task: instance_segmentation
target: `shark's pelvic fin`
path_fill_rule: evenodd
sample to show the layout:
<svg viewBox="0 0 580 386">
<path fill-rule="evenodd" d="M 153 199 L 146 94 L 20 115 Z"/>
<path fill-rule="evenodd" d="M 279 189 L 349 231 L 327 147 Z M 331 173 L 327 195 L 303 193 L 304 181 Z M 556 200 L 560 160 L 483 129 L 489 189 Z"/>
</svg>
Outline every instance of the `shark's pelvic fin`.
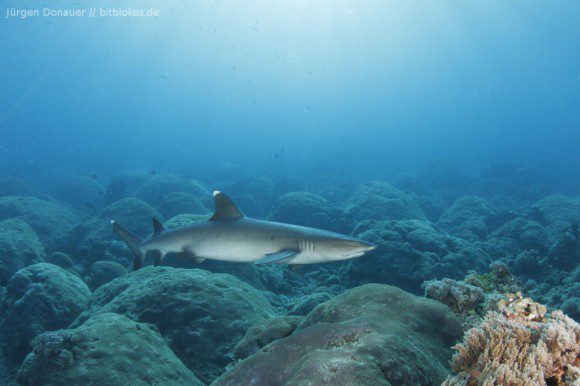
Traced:
<svg viewBox="0 0 580 386">
<path fill-rule="evenodd" d="M 117 222 L 111 221 L 112 226 L 114 232 L 118 234 L 121 238 L 131 250 L 135 256 L 133 268 L 134 270 L 138 270 L 143 264 L 145 257 L 145 253 L 141 250 L 140 245 L 142 241 L 138 236 L 120 226 Z"/>
<path fill-rule="evenodd" d="M 156 249 L 155 254 L 154 266 L 159 266 L 163 260 L 165 256 L 165 254 L 161 251 L 157 250 Z"/>
<path fill-rule="evenodd" d="M 152 220 L 154 232 L 153 231 L 153 236 L 157 236 L 158 235 L 165 230 L 165 228 L 161 222 L 155 218 L 153 216 Z"/>
<path fill-rule="evenodd" d="M 214 191 L 213 194 L 214 197 L 215 211 L 213 215 L 210 219 L 210 221 L 229 219 L 238 219 L 244 217 L 244 214 L 240 211 L 229 197 L 223 193 L 218 191 Z"/>
<path fill-rule="evenodd" d="M 298 252 L 294 250 L 281 250 L 283 251 L 267 254 L 262 258 L 256 261 L 255 260 L 255 264 L 263 264 L 276 263 L 280 263 L 287 259 L 289 260 L 297 254 Z"/>
</svg>

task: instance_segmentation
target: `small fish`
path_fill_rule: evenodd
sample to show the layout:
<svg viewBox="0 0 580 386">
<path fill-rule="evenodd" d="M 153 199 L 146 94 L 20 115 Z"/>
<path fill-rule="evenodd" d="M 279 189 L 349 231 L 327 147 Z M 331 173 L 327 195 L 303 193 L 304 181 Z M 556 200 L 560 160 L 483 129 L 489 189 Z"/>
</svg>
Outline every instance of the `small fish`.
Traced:
<svg viewBox="0 0 580 386">
<path fill-rule="evenodd" d="M 92 179 L 97 179 L 100 177 L 96 174 L 94 174 L 89 177 Z"/>
<path fill-rule="evenodd" d="M 150 170 L 147 172 L 151 175 L 156 175 L 157 171 L 156 173 L 156 170 Z"/>
</svg>

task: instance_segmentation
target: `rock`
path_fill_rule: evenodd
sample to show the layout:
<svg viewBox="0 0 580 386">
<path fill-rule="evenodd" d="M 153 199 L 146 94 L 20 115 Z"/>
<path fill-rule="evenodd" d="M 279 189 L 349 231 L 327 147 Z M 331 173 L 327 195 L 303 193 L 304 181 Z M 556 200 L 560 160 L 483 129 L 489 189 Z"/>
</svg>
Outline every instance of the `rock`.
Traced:
<svg viewBox="0 0 580 386">
<path fill-rule="evenodd" d="M 231 192 L 230 195 L 234 201 L 243 212 L 249 216 L 257 218 L 261 218 L 268 213 L 275 200 L 274 192 L 275 188 L 275 182 L 265 177 L 252 177 L 240 180 L 229 186 L 226 193 Z"/>
<path fill-rule="evenodd" d="M 516 255 L 524 251 L 534 250 L 542 254 L 546 253 L 548 249 L 550 239 L 544 227 L 536 222 L 519 217 L 509 221 L 489 235 L 489 240 L 491 244 L 496 245 L 498 249 L 503 256 L 497 256 L 498 258 L 503 257 L 507 254 Z"/>
<path fill-rule="evenodd" d="M 88 268 L 97 261 L 104 260 L 121 262 L 119 258 L 124 257 L 123 262 L 133 262 L 133 253 L 114 234 L 111 227 L 111 220 L 117 221 L 130 231 L 142 237 L 152 233 L 152 218 L 154 217 L 162 221 L 162 216 L 153 208 L 143 201 L 133 198 L 125 198 L 102 209 L 97 216 L 85 222 L 80 226 L 76 228 L 72 239 L 76 241 L 78 255 L 83 257 L 83 264 Z"/>
<path fill-rule="evenodd" d="M 580 198 L 576 198 L 559 195 L 551 195 L 539 201 L 532 206 L 529 216 L 544 225 L 552 239 L 558 239 L 561 235 L 574 224 L 580 224 Z"/>
<path fill-rule="evenodd" d="M 55 250 L 60 246 L 65 246 L 74 227 L 79 224 L 81 220 L 79 216 L 66 206 L 62 204 L 33 197 L 21 197 L 7 196 L 5 197 L 0 197 L 0 220 L 17 217 L 23 220 L 34 229 L 37 235 L 44 244 L 46 250 L 50 252 Z"/>
<path fill-rule="evenodd" d="M 190 189 L 188 193 L 192 194 L 204 207 L 210 206 L 213 202 L 213 196 L 211 192 L 200 182 L 194 179 L 190 179 L 188 182 Z"/>
<path fill-rule="evenodd" d="M 44 263 L 39 263 L 27 267 L 15 273 L 8 283 L 4 303 L 4 313 L 0 321 L 0 336 L 2 340 L 2 348 L 8 361 L 12 365 L 18 365 L 30 350 L 30 341 L 40 333 L 65 328 L 72 322 L 86 305 L 91 294 L 90 290 L 82 280 L 65 270 L 55 265 Z"/>
<path fill-rule="evenodd" d="M 77 328 L 42 334 L 34 340 L 34 349 L 26 358 L 17 375 L 17 381 L 22 385 L 142 385 L 203 385 L 187 367 L 180 361 L 166 344 L 155 326 L 149 324 L 137 323 L 121 315 L 110 313 L 106 313 L 90 319 Z"/>
<path fill-rule="evenodd" d="M 429 191 L 426 185 L 422 181 L 419 177 L 414 174 L 404 174 L 397 177 L 393 184 L 397 188 L 407 193 L 413 193 L 417 195 L 426 196 L 428 195 Z"/>
<path fill-rule="evenodd" d="M 377 182 L 361 188 L 344 204 L 344 208 L 348 214 L 352 216 L 357 220 L 373 219 L 378 220 L 390 220 L 413 219 L 424 220 L 426 218 L 416 202 L 411 198 L 398 189 L 388 184 L 380 182 Z"/>
<path fill-rule="evenodd" d="M 180 214 L 204 214 L 208 213 L 208 209 L 192 194 L 183 192 L 173 192 L 165 196 L 157 207 L 157 209 L 164 218 L 170 218 Z"/>
<path fill-rule="evenodd" d="M 15 218 L 6 220 L 0 221 L 0 286 L 4 286 L 15 272 L 29 265 L 40 262 L 44 259 L 45 255 L 43 245 L 32 228 L 27 223 L 20 219 Z"/>
<path fill-rule="evenodd" d="M 580 232 L 577 224 L 574 224 L 565 231 L 563 233 L 550 249 L 546 257 L 542 261 L 542 263 L 549 264 L 554 268 L 560 270 L 569 271 L 580 265 Z"/>
<path fill-rule="evenodd" d="M 71 268 L 74 264 L 72 258 L 68 255 L 62 252 L 53 252 L 46 260 L 47 263 L 53 264 L 65 269 Z"/>
<path fill-rule="evenodd" d="M 363 182 L 353 177 L 335 176 L 323 178 L 322 182 L 318 175 L 313 181 L 311 188 L 309 190 L 331 202 L 341 204 L 345 202 L 348 198 L 352 196 L 357 189 L 362 185 Z"/>
<path fill-rule="evenodd" d="M 268 217 L 268 220 L 324 229 L 341 233 L 349 234 L 352 230 L 353 222 L 352 218 L 339 208 L 323 198 L 314 194 L 306 192 L 293 192 L 285 195 L 278 199 L 272 208 Z"/>
<path fill-rule="evenodd" d="M 262 348 L 276 340 L 284 338 L 291 335 L 304 318 L 300 316 L 284 316 L 270 319 L 259 322 L 248 330 L 242 340 L 237 343 L 233 351 L 233 357 L 237 359 L 243 359 L 254 354 Z"/>
<path fill-rule="evenodd" d="M 109 204 L 118 201 L 123 198 L 133 196 L 136 190 L 146 182 L 146 181 L 154 176 L 153 171 L 142 169 L 130 171 L 113 177 L 107 188 L 104 199 L 105 199 L 105 203 Z"/>
<path fill-rule="evenodd" d="M 542 172 L 520 165 L 505 163 L 496 163 L 488 167 L 483 170 L 475 188 L 479 194 L 496 202 L 500 205 L 504 205 L 512 200 L 517 206 L 526 205 L 546 195 L 549 191 L 546 184 L 546 176 L 542 176 Z M 501 200 L 495 200 L 496 197 Z"/>
<path fill-rule="evenodd" d="M 332 299 L 332 295 L 326 292 L 315 292 L 300 299 L 288 313 L 290 315 L 301 315 L 305 316 L 309 313 L 320 304 Z"/>
<path fill-rule="evenodd" d="M 104 204 L 104 198 L 106 189 L 98 180 L 86 177 L 76 177 L 69 179 L 58 188 L 55 194 L 55 198 L 66 202 L 77 210 L 92 214 L 96 213 Z"/>
<path fill-rule="evenodd" d="M 261 293 L 230 275 L 224 274 L 214 274 L 200 269 L 179 269 L 168 267 L 146 267 L 109 283 L 96 290 L 89 304 L 72 326 L 77 326 L 91 317 L 102 313 L 113 312 L 122 314 L 136 321 L 155 324 L 177 356 L 204 382 L 209 382 L 223 372 L 230 359 L 230 352 L 249 327 L 260 321 L 273 316 L 274 310 Z"/>
<path fill-rule="evenodd" d="M 459 321 L 446 306 L 431 300 L 413 296 L 397 288 L 378 284 L 370 284 L 350 290 L 334 299 L 321 304 L 310 313 L 292 334 L 286 338 L 275 340 L 255 354 L 241 361 L 216 380 L 214 385 L 238 385 L 242 384 L 283 385 L 320 384 L 329 385 L 400 385 L 404 384 L 437 385 L 449 374 L 448 363 L 451 356 L 450 348 L 461 335 L 461 326 Z"/>
<path fill-rule="evenodd" d="M 203 197 L 204 201 L 210 197 L 210 193 L 199 184 L 190 182 L 174 174 L 166 174 L 164 175 L 157 175 L 147 180 L 135 193 L 135 197 L 136 197 L 152 205 L 159 205 L 162 199 L 170 193 L 177 192 L 182 192 L 191 193 L 199 199 Z"/>
<path fill-rule="evenodd" d="M 197 222 L 203 221 L 207 221 L 211 216 L 210 214 L 181 214 L 171 218 L 164 223 L 164 225 L 167 229 L 171 229 L 191 225 Z"/>
<path fill-rule="evenodd" d="M 118 263 L 110 261 L 97 261 L 91 266 L 87 280 L 87 282 L 93 291 L 97 288 L 119 277 L 123 276 L 127 274 L 126 268 L 122 265 Z"/>
<path fill-rule="evenodd" d="M 498 211 L 483 199 L 475 196 L 467 196 L 458 200 L 448 209 L 443 213 L 437 224 L 446 230 L 453 234 L 463 238 L 473 240 L 484 239 L 491 230 L 490 225 L 494 218 L 498 215 Z"/>
<path fill-rule="evenodd" d="M 357 237 L 377 244 L 379 248 L 366 256 L 345 262 L 342 267 L 342 278 L 350 287 L 371 282 L 393 284 L 417 294 L 421 293 L 421 285 L 425 280 L 448 277 L 458 279 L 463 278 L 468 270 L 486 270 L 491 258 L 477 246 L 443 232 L 427 221 L 409 220 L 399 221 L 362 221 L 355 229 L 354 233 Z"/>
</svg>

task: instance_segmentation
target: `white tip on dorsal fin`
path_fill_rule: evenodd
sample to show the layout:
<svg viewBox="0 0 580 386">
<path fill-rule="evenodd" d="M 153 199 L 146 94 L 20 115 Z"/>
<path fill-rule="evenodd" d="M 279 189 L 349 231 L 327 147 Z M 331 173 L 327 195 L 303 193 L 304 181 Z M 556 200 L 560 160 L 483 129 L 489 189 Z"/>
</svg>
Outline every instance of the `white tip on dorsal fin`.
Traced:
<svg viewBox="0 0 580 386">
<path fill-rule="evenodd" d="M 215 211 L 213 215 L 210 219 L 210 221 L 230 219 L 238 219 L 244 217 L 243 213 L 240 211 L 229 197 L 223 193 L 219 191 L 214 191 L 213 195 L 214 197 Z"/>
<path fill-rule="evenodd" d="M 165 231 L 165 229 L 162 223 L 154 217 L 153 216 L 152 221 L 154 231 L 153 232 L 153 236 L 156 236 Z"/>
</svg>

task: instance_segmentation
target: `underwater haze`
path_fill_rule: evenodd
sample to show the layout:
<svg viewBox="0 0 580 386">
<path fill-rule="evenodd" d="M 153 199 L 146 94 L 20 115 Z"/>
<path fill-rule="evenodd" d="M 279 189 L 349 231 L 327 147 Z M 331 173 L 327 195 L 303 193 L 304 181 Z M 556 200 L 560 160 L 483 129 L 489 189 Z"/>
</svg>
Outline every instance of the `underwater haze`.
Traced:
<svg viewBox="0 0 580 386">
<path fill-rule="evenodd" d="M 4 0 L 0 9 L 0 340 L 0 384 L 15 385 L 436 385 L 493 384 L 572 385 L 580 381 L 580 230 L 580 3 L 575 1 L 373 1 L 302 1 Z M 329 248 L 328 263 L 291 264 L 296 253 L 324 253 L 307 237 L 320 231 L 296 235 L 297 251 L 278 250 L 247 260 L 271 264 L 239 263 L 244 252 L 261 250 L 256 244 L 267 236 L 241 237 L 246 249 L 232 247 L 233 239 L 190 238 L 176 249 L 145 255 L 143 245 L 175 228 L 205 226 L 215 210 L 214 223 L 224 213 L 330 231 L 341 240 L 362 240 L 365 256 Z M 229 248 L 225 259 L 193 251 L 198 245 Z M 219 190 L 233 201 L 222 214 Z"/>
<path fill-rule="evenodd" d="M 82 6 L 156 8 L 161 16 L 153 18 L 128 17 L 4 19 L 2 25 L 2 70 L 5 81 L 1 92 L 2 168 L 11 173 L 34 171 L 50 166 L 72 166 L 80 172 L 114 173 L 120 166 L 190 171 L 217 163 L 237 163 L 261 173 L 300 173 L 313 165 L 377 176 L 407 171 L 433 159 L 448 158 L 475 170 L 493 163 L 522 163 L 570 178 L 578 177 L 579 151 L 580 52 L 577 41 L 580 6 L 574 2 L 493 2 L 318 1 L 314 2 L 224 1 L 118 2 L 91 1 Z M 7 7 L 38 7 L 37 1 L 7 1 Z M 48 7 L 74 7 L 74 3 L 45 2 Z"/>
</svg>

